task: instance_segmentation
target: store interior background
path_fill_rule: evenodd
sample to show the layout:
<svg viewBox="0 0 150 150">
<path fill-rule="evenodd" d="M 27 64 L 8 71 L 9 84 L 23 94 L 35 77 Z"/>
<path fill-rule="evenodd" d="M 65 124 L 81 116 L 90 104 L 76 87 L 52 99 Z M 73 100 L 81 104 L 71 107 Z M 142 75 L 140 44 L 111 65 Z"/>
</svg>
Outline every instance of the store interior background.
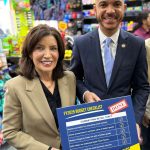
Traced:
<svg viewBox="0 0 150 150">
<path fill-rule="evenodd" d="M 18 62 L 20 57 L 21 51 L 21 47 L 24 39 L 29 30 L 34 26 L 38 24 L 47 24 L 50 26 L 54 27 L 59 30 L 65 43 L 66 47 L 65 53 L 64 60 L 66 67 L 68 67 L 72 54 L 72 50 L 73 38 L 76 36 L 84 34 L 98 27 L 98 26 L 93 9 L 94 0 L 0 0 L 0 59 L 3 65 L 0 68 L 0 76 L 8 74 L 12 77 L 17 75 L 18 66 Z M 124 19 L 122 23 L 122 28 L 129 32 L 133 32 L 134 27 L 138 23 L 137 18 L 140 12 L 150 10 L 150 0 L 124 0 L 127 5 L 127 9 L 125 13 Z M 0 78 L 0 147 L 6 143 L 3 139 L 1 131 L 2 127 L 2 115 L 4 98 L 3 95 L 4 91 L 3 88 L 5 81 L 3 78 Z"/>
</svg>

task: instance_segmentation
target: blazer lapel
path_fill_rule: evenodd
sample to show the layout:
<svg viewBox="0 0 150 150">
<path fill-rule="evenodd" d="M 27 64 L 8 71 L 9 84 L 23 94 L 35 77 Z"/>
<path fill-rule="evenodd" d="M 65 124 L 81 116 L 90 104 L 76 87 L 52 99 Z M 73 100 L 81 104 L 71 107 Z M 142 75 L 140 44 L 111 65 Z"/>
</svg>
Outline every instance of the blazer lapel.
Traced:
<svg viewBox="0 0 150 150">
<path fill-rule="evenodd" d="M 40 82 L 38 78 L 36 78 L 34 79 L 29 81 L 28 79 L 26 83 L 26 88 L 27 94 L 35 106 L 37 110 L 44 120 L 50 127 L 52 130 L 58 134 L 58 131 L 56 125 L 55 120 L 52 113 L 50 108 L 49 107 L 47 100 L 44 93 Z"/>
<path fill-rule="evenodd" d="M 110 89 L 111 84 L 113 84 L 113 80 L 115 80 L 115 78 L 117 75 L 117 73 L 121 64 L 123 60 L 124 58 L 125 60 L 125 55 L 127 44 L 127 40 L 126 40 L 128 36 L 127 37 L 127 33 L 126 35 L 125 32 L 121 30 L 120 33 L 118 41 L 118 44 L 116 53 L 115 60 L 113 68 L 111 77 L 109 85 L 108 89 L 109 87 Z"/>
<path fill-rule="evenodd" d="M 91 43 L 92 41 L 91 45 L 91 49 L 93 49 L 93 53 L 95 53 L 95 57 L 94 59 L 96 60 L 95 65 L 97 65 L 97 72 L 101 79 L 102 79 L 103 85 L 105 85 L 107 87 L 106 81 L 105 78 L 105 74 L 103 64 L 102 56 L 101 52 L 100 41 L 99 37 L 98 30 L 95 30 L 91 36 Z"/>
<path fill-rule="evenodd" d="M 71 95 L 67 92 L 68 90 L 67 81 L 65 77 L 58 79 L 58 87 L 60 95 L 62 107 L 70 106 L 70 99 L 72 99 L 68 96 Z"/>
</svg>

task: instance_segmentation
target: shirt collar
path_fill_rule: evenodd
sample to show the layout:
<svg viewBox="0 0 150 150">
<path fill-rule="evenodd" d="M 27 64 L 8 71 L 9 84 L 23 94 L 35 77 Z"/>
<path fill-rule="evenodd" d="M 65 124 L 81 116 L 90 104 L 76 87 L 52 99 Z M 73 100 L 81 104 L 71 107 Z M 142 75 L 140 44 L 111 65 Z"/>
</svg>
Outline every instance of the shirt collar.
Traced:
<svg viewBox="0 0 150 150">
<path fill-rule="evenodd" d="M 104 44 L 102 43 L 106 40 L 107 36 L 100 30 L 100 26 L 98 29 L 98 32 L 100 40 L 100 44 Z M 120 29 L 119 29 L 110 37 L 114 43 L 115 44 L 117 45 L 119 34 L 120 33 Z"/>
</svg>

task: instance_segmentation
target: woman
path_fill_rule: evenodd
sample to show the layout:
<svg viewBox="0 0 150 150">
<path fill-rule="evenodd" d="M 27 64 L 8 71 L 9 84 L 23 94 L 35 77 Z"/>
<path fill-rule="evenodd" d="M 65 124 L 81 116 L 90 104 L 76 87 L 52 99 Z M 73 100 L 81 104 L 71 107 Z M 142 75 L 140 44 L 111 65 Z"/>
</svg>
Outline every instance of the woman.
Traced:
<svg viewBox="0 0 150 150">
<path fill-rule="evenodd" d="M 38 25 L 31 30 L 28 34 L 25 40 L 22 50 L 22 56 L 20 62 L 20 75 L 10 80 L 6 84 L 6 89 L 4 111 L 3 125 L 3 129 L 4 139 L 11 145 L 18 149 L 23 150 L 55 150 L 60 149 L 60 138 L 58 130 L 58 124 L 56 112 L 56 108 L 61 107 L 73 105 L 75 104 L 75 97 L 76 95 L 75 90 L 76 84 L 75 77 L 72 72 L 67 71 L 63 72 L 64 44 L 58 31 L 57 30 L 46 25 Z"/>
</svg>

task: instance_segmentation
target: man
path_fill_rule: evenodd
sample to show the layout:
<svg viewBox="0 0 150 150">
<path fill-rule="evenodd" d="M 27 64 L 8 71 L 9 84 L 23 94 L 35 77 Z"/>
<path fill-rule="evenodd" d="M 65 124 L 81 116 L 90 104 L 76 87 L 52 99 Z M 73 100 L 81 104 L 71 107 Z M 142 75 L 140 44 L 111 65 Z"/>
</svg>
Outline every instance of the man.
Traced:
<svg viewBox="0 0 150 150">
<path fill-rule="evenodd" d="M 138 22 L 137 26 L 135 26 L 134 31 L 134 35 L 138 36 L 144 39 L 146 39 L 150 38 L 150 12 L 148 11 L 144 11 L 146 12 L 141 12 L 139 15 L 137 22 Z"/>
<path fill-rule="evenodd" d="M 99 23 L 99 28 L 78 38 L 75 39 L 74 44 L 73 53 L 73 57 L 71 63 L 71 70 L 75 73 L 77 80 L 77 95 L 81 102 L 92 102 L 97 101 L 101 99 L 112 98 L 126 95 L 130 95 L 132 96 L 135 114 L 137 125 L 139 140 L 141 143 L 139 123 L 141 124 L 149 91 L 149 85 L 147 79 L 147 69 L 146 54 L 145 45 L 143 40 L 135 36 L 120 29 L 121 23 L 126 9 L 126 5 L 123 0 L 96 0 L 96 3 L 94 7 L 96 17 Z M 110 47 L 112 58 L 110 66 L 113 64 L 113 69 L 108 68 L 108 64 L 105 52 L 106 46 L 108 50 L 107 42 L 108 37 L 111 38 Z M 111 76 L 109 80 L 108 75 Z M 109 58 L 110 61 L 110 55 Z"/>
</svg>

